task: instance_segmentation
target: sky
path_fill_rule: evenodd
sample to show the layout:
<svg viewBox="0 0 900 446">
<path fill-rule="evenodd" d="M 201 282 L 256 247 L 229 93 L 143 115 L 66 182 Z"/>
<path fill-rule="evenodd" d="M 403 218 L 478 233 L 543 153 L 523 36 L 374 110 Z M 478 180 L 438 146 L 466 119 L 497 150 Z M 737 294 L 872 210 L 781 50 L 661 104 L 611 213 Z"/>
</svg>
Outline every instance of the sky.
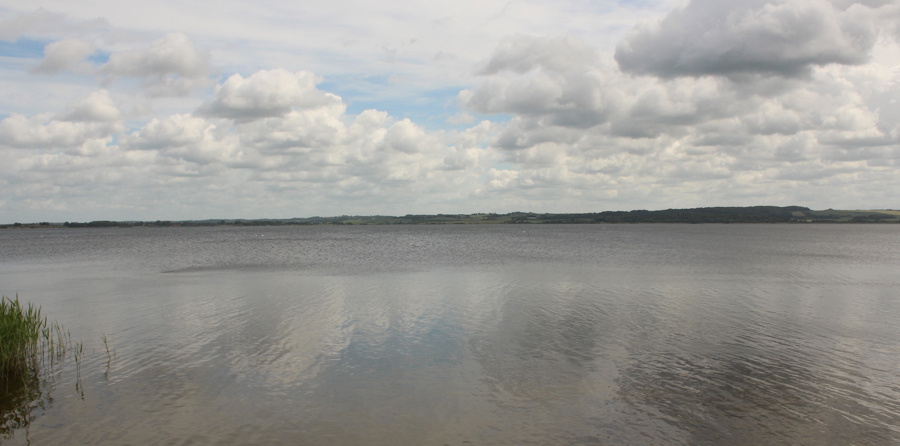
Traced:
<svg viewBox="0 0 900 446">
<path fill-rule="evenodd" d="M 799 205 L 819 209 L 900 209 L 900 3 L 896 0 L 559 0 L 460 0 L 453 2 L 335 0 L 327 2 L 272 0 L 240 1 L 0 0 L 0 222 L 249 218 L 499 212 L 589 212 L 718 206 Z"/>
</svg>

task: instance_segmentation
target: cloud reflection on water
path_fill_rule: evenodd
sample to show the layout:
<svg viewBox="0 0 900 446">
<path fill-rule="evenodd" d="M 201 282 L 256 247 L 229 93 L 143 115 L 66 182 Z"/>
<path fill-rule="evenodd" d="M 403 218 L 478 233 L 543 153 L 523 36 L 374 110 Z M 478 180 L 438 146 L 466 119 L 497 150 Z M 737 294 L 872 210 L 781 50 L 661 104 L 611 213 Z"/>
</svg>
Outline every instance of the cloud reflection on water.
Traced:
<svg viewBox="0 0 900 446">
<path fill-rule="evenodd" d="M 895 279 L 890 273 L 891 258 L 872 263 L 853 239 L 850 258 L 814 254 L 839 248 L 806 244 L 792 226 L 767 227 L 763 239 L 755 226 L 677 226 L 561 227 L 515 228 L 266 228 L 278 243 L 254 239 L 238 265 L 242 231 L 149 232 L 135 235 L 110 232 L 111 251 L 124 255 L 118 269 L 72 268 L 48 262 L 35 270 L 56 272 L 37 288 L 54 297 L 47 309 L 89 340 L 83 372 L 84 400 L 72 401 L 65 375 L 53 393 L 56 403 L 32 422 L 30 435 L 36 443 L 129 443 L 194 441 L 203 443 L 376 444 L 612 444 L 889 443 L 898 439 L 897 358 Z M 116 355 L 109 368 L 93 333 L 107 333 Z M 181 236 L 193 239 L 186 254 L 163 268 Z M 137 247 L 146 258 L 130 257 L 125 238 Z M 14 268 L 23 284 L 33 273 Z M 807 228 L 832 233 L 844 228 Z"/>
</svg>

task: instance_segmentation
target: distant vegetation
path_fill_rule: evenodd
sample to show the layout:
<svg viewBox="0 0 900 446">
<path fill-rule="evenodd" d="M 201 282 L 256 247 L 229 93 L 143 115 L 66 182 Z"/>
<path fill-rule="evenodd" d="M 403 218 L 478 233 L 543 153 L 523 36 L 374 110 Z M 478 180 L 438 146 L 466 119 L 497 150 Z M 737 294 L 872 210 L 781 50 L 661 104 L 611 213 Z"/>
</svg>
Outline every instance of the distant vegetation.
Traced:
<svg viewBox="0 0 900 446">
<path fill-rule="evenodd" d="M 567 213 L 563 214 L 518 212 L 502 214 L 497 213 L 416 215 L 410 214 L 403 216 L 347 216 L 276 219 L 222 219 L 175 221 L 105 221 L 52 223 L 46 222 L 22 224 L 0 225 L 0 228 L 60 228 L 157 227 L 180 226 L 218 226 L 223 225 L 244 226 L 299 225 L 372 225 L 421 224 L 579 224 L 650 223 L 900 223 L 900 210 L 823 210 L 817 211 L 798 206 L 779 207 L 775 206 L 753 206 L 749 207 L 717 207 L 657 210 L 609 211 L 593 213 Z"/>
</svg>

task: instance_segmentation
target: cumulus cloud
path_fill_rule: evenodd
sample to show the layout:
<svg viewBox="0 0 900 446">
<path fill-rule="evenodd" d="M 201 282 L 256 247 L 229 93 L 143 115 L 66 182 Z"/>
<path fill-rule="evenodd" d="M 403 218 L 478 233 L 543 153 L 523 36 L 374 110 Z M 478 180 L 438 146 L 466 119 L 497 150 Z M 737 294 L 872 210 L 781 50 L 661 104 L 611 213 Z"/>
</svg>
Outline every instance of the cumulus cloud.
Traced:
<svg viewBox="0 0 900 446">
<path fill-rule="evenodd" d="M 425 131 L 408 119 L 404 119 L 394 124 L 388 129 L 383 138 L 384 147 L 389 150 L 393 150 L 408 154 L 413 154 L 424 150 L 427 143 L 427 137 Z"/>
<path fill-rule="evenodd" d="M 342 102 L 333 102 L 327 106 L 311 109 L 293 110 L 282 116 L 259 120 L 241 125 L 241 140 L 247 145 L 266 152 L 306 151 L 331 148 L 340 143 L 346 136 L 347 129 L 342 121 L 346 108 Z"/>
<path fill-rule="evenodd" d="M 124 130 L 120 112 L 106 90 L 98 90 L 84 99 L 68 105 L 65 110 L 57 114 L 43 113 L 29 117 L 19 114 L 14 114 L 0 121 L 0 147 L 7 147 L 19 149 L 62 150 L 83 155 L 100 154 L 99 147 L 106 146 L 115 134 Z"/>
<path fill-rule="evenodd" d="M 221 129 L 203 118 L 184 114 L 175 114 L 162 119 L 154 118 L 139 130 L 120 138 L 120 144 L 124 150 L 134 150 L 154 151 L 165 158 L 182 161 L 198 165 L 207 165 L 217 163 L 233 166 L 245 166 L 248 161 L 247 153 L 240 148 L 238 137 L 226 129 Z M 171 167 L 172 162 L 164 162 Z"/>
<path fill-rule="evenodd" d="M 217 97 L 205 105 L 224 104 L 220 116 L 180 114 L 151 120 L 139 130 L 118 138 L 122 150 L 157 154 L 153 162 L 156 174 L 179 178 L 219 177 L 237 169 L 247 170 L 247 181 L 284 191 L 302 187 L 310 193 L 325 184 L 331 185 L 323 193 L 357 197 L 376 196 L 382 197 L 390 191 L 411 201 L 425 188 L 438 195 L 447 192 L 460 193 L 447 185 L 471 182 L 477 174 L 469 170 L 485 160 L 480 147 L 488 123 L 465 131 L 446 134 L 432 134 L 408 119 L 395 120 L 383 111 L 367 110 L 354 117 L 346 115 L 346 107 L 339 98 L 314 89 L 316 78 L 310 73 L 296 73 L 275 70 L 257 73 L 249 78 L 232 77 L 240 81 L 224 93 L 226 82 L 219 90 Z M 286 97 L 285 108 L 272 107 L 267 98 L 278 99 Z M 233 119 L 237 116 L 249 116 L 256 119 Z M 243 100 L 229 103 L 223 100 L 235 98 Z"/>
<path fill-rule="evenodd" d="M 209 72 L 210 53 L 205 50 L 198 50 L 184 33 L 177 32 L 169 34 L 152 44 L 149 48 L 130 50 L 111 54 L 107 62 L 99 67 L 99 72 L 106 76 L 107 83 L 122 77 L 133 77 L 141 79 L 143 87 L 153 96 L 187 95 L 193 89 L 206 85 Z"/>
<path fill-rule="evenodd" d="M 678 197 L 682 206 L 698 204 L 685 198 L 700 193 L 707 201 L 711 196 L 756 197 L 811 181 L 842 183 L 853 172 L 881 176 L 885 167 L 898 164 L 896 117 L 891 118 L 889 102 L 900 90 L 900 75 L 889 67 L 831 64 L 806 73 L 806 77 L 770 82 L 762 78 L 751 84 L 726 76 L 631 76 L 597 62 L 587 51 L 579 57 L 541 59 L 539 49 L 566 42 L 557 38 L 529 37 L 518 42 L 502 44 L 485 66 L 483 81 L 476 88 L 460 93 L 459 103 L 477 112 L 512 114 L 510 121 L 497 125 L 490 141 L 493 148 L 500 149 L 507 167 L 489 170 L 481 191 L 486 195 L 516 193 L 533 201 L 550 200 L 549 196 L 564 190 L 566 196 L 611 200 L 638 199 L 648 203 L 666 197 Z M 577 91 L 581 97 L 605 98 L 605 101 L 582 102 L 578 110 L 586 115 L 604 117 L 585 127 L 565 125 L 567 109 L 554 100 L 566 91 Z M 529 46 L 530 59 L 513 57 L 513 48 Z M 546 53 L 573 54 L 571 49 L 584 45 L 568 39 L 570 51 L 560 47 Z M 570 81 L 586 74 L 599 81 L 577 84 Z M 533 88 L 512 89 L 526 84 Z"/>
<path fill-rule="evenodd" d="M 0 122 L 0 181 L 13 208 L 0 204 L 0 213 L 11 216 L 28 205 L 38 209 L 94 209 L 101 196 L 110 206 L 145 214 L 121 214 L 121 218 L 205 218 L 210 214 L 239 217 L 356 213 L 509 211 L 514 210 L 569 211 L 690 206 L 794 203 L 829 206 L 892 199 L 900 163 L 900 73 L 896 70 L 900 49 L 895 44 L 897 4 L 887 0 L 815 0 L 723 2 L 696 0 L 624 35 L 617 50 L 594 46 L 599 37 L 511 34 L 485 54 L 466 90 L 454 89 L 459 110 L 440 109 L 429 121 L 376 109 L 354 113 L 361 101 L 354 77 L 330 74 L 328 80 L 356 102 L 354 106 L 324 89 L 320 76 L 292 67 L 309 67 L 306 60 L 284 60 L 285 69 L 249 70 L 226 78 L 212 91 L 195 87 L 207 85 L 211 54 L 196 49 L 186 35 L 176 33 L 138 49 L 115 53 L 95 73 L 105 77 L 104 91 L 69 83 L 71 76 L 26 76 L 29 87 L 57 103 L 46 113 L 10 111 Z M 47 34 L 44 57 L 34 69 L 46 73 L 84 70 L 89 51 L 113 41 L 109 36 L 73 32 L 62 36 Z M 390 73 L 428 89 L 431 78 L 413 75 L 400 51 Z M 227 63 L 264 66 L 260 59 Z M 437 129 L 448 115 L 453 127 Z M 397 86 L 387 82 L 379 96 Z M 49 16 L 43 23 L 64 23 Z M 621 19 L 603 22 L 621 27 Z M 41 28 L 33 23 L 19 30 Z M 817 204 L 803 199 L 819 196 Z"/>
<path fill-rule="evenodd" d="M 118 127 L 104 123 L 80 122 L 70 122 L 51 120 L 51 115 L 45 114 L 37 115 L 30 118 L 19 114 L 14 114 L 0 121 L 0 144 L 16 148 L 35 148 L 48 149 L 77 147 L 92 139 L 105 138 L 111 135 Z"/>
<path fill-rule="evenodd" d="M 104 89 L 92 93 L 86 98 L 68 106 L 66 110 L 53 118 L 60 121 L 83 122 L 112 122 L 120 120 L 122 115 L 115 103 L 110 96 L 108 91 Z"/>
<path fill-rule="evenodd" d="M 318 90 L 315 86 L 322 80 L 311 72 L 301 71 L 293 73 L 283 69 L 261 70 L 246 78 L 237 73 L 233 75 L 217 88 L 215 97 L 201 106 L 197 112 L 202 115 L 234 119 L 243 123 L 263 118 L 287 115 L 293 109 L 305 109 L 319 107 L 341 102 L 340 98 L 335 95 Z"/>
<path fill-rule="evenodd" d="M 745 74 L 759 74 L 792 77 L 809 75 L 811 67 L 832 64 L 856 65 L 867 61 L 877 38 L 877 30 L 873 24 L 874 18 L 869 8 L 856 4 L 842 9 L 826 0 L 751 0 L 745 1 L 691 0 L 686 6 L 673 10 L 660 21 L 642 24 L 631 31 L 617 46 L 615 58 L 622 70 L 633 73 L 657 75 L 663 77 L 719 75 L 736 77 Z"/>
<path fill-rule="evenodd" d="M 121 139 L 122 146 L 126 148 L 133 148 L 146 150 L 151 149 L 163 149 L 174 146 L 185 146 L 198 143 L 208 138 L 215 126 L 204 119 L 186 114 L 176 114 L 162 119 L 154 118 L 139 130 Z"/>
<path fill-rule="evenodd" d="M 499 46 L 481 72 L 487 78 L 475 90 L 462 90 L 457 99 L 466 108 L 481 113 L 506 113 L 530 117 L 544 124 L 578 128 L 589 128 L 605 121 L 611 108 L 615 106 L 614 92 L 607 87 L 608 79 L 595 50 L 574 38 L 544 38 L 532 36 L 517 36 L 507 39 Z"/>
<path fill-rule="evenodd" d="M 63 70 L 69 70 L 81 72 L 89 72 L 92 66 L 84 61 L 95 50 L 92 44 L 79 39 L 69 38 L 48 44 L 44 49 L 44 57 L 39 64 L 33 68 L 33 72 L 52 74 L 57 73 Z"/>
<path fill-rule="evenodd" d="M 750 113 L 762 102 L 756 97 L 730 88 L 728 83 L 713 79 L 675 79 L 664 82 L 644 82 L 637 80 L 624 84 L 627 98 L 617 114 L 611 118 L 610 135 L 632 138 L 653 138 L 662 135 L 681 135 L 692 126 L 713 120 L 720 120 Z"/>
</svg>

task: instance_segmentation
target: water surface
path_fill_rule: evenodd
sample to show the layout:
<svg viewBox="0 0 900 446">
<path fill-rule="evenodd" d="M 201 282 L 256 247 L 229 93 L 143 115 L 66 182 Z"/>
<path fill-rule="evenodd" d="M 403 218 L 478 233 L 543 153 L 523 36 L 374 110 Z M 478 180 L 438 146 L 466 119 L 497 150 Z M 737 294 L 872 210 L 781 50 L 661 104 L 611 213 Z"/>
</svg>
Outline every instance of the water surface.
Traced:
<svg viewBox="0 0 900 446">
<path fill-rule="evenodd" d="M 757 445 L 900 444 L 900 227 L 889 225 L 590 225 L 135 228 L 0 231 L 0 292 L 38 304 L 86 344 L 80 373 L 70 361 L 54 374 L 30 423 L 8 431 L 3 444 L 73 444 L 546 445 Z M 105 334 L 116 356 L 110 360 L 100 338 Z"/>
</svg>

